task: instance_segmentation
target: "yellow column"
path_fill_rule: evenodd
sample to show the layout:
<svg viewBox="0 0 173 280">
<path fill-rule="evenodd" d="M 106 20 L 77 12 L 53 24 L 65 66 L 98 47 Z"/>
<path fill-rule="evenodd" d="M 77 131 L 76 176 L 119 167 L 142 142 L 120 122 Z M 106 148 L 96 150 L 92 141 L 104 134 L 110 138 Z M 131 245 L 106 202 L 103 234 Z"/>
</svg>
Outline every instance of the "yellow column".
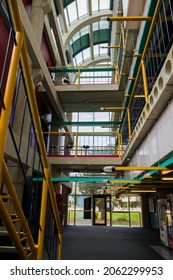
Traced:
<svg viewBox="0 0 173 280">
<path fill-rule="evenodd" d="M 80 67 L 78 67 L 78 85 L 80 85 Z"/>
</svg>

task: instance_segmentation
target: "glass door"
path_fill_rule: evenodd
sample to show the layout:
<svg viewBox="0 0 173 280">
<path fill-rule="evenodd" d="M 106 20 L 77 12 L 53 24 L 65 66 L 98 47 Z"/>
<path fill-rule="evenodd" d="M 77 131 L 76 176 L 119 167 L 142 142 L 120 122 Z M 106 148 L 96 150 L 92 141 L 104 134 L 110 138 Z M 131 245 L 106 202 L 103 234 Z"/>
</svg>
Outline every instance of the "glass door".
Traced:
<svg viewBox="0 0 173 280">
<path fill-rule="evenodd" d="M 93 198 L 93 225 L 106 225 L 106 196 L 104 195 L 94 195 Z"/>
</svg>

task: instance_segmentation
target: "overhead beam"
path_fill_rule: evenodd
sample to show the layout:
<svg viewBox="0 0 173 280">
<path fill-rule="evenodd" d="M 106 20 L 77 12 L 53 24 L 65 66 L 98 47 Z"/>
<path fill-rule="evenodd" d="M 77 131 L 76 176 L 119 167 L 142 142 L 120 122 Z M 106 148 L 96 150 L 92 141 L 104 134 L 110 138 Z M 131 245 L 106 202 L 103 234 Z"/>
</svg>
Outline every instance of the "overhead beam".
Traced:
<svg viewBox="0 0 173 280">
<path fill-rule="evenodd" d="M 79 69 L 79 67 L 49 67 L 49 71 L 52 73 L 78 73 Z M 105 71 L 110 72 L 108 71 L 112 72 L 116 70 L 115 67 L 90 67 L 86 68 L 84 67 L 80 67 L 80 72 L 101 72 Z"/>
<path fill-rule="evenodd" d="M 112 177 L 54 177 L 53 179 L 52 177 L 52 182 L 83 182 L 100 183 L 106 183 L 104 184 L 113 183 L 124 183 L 139 184 L 142 182 L 139 180 L 128 178 L 119 179 L 117 178 L 113 179 Z M 41 181 L 44 179 L 42 178 L 33 178 L 32 180 L 35 182 Z"/>
<path fill-rule="evenodd" d="M 102 17 L 101 20 L 114 21 L 151 21 L 152 19 L 152 17 L 148 16 L 114 16 L 110 17 Z"/>
<path fill-rule="evenodd" d="M 67 122 L 59 121 L 57 122 L 48 122 L 49 126 L 50 125 L 58 126 L 63 125 L 61 126 L 66 125 L 70 125 L 85 126 L 97 126 L 112 125 L 117 125 L 121 124 L 121 121 L 105 121 L 101 122 L 103 121 L 87 122 L 82 122 L 78 121 L 80 122 L 69 121 Z"/>
<path fill-rule="evenodd" d="M 135 171 L 139 170 L 142 171 L 161 170 L 159 171 L 166 170 L 170 170 L 169 168 L 162 166 L 107 166 L 103 168 L 104 172 L 108 172 L 121 171 Z"/>
</svg>

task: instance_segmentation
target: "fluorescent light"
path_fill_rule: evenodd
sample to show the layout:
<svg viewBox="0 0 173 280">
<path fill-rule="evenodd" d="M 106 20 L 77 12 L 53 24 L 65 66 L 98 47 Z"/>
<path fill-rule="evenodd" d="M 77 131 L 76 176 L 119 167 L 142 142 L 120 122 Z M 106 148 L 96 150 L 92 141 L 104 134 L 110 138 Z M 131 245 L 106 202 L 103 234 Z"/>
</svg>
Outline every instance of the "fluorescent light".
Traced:
<svg viewBox="0 0 173 280">
<path fill-rule="evenodd" d="M 161 180 L 166 181 L 168 181 L 173 180 L 173 177 L 162 177 Z"/>
</svg>

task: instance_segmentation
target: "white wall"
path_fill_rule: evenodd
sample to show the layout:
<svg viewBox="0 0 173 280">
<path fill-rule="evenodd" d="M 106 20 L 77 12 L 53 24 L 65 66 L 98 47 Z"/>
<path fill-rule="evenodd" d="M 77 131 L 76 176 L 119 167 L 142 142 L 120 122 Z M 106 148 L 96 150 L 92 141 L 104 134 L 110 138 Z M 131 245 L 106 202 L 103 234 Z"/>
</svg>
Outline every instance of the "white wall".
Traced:
<svg viewBox="0 0 173 280">
<path fill-rule="evenodd" d="M 159 159 L 163 158 L 165 156 L 173 150 L 173 99 L 172 99 L 160 117 L 150 131 L 147 136 L 139 147 L 136 151 L 129 164 L 131 166 L 150 166 L 158 162 L 159 165 Z M 138 171 L 131 171 L 129 175 L 129 172 L 125 174 L 125 177 L 129 177 L 133 178 L 139 174 L 141 173 Z"/>
</svg>

